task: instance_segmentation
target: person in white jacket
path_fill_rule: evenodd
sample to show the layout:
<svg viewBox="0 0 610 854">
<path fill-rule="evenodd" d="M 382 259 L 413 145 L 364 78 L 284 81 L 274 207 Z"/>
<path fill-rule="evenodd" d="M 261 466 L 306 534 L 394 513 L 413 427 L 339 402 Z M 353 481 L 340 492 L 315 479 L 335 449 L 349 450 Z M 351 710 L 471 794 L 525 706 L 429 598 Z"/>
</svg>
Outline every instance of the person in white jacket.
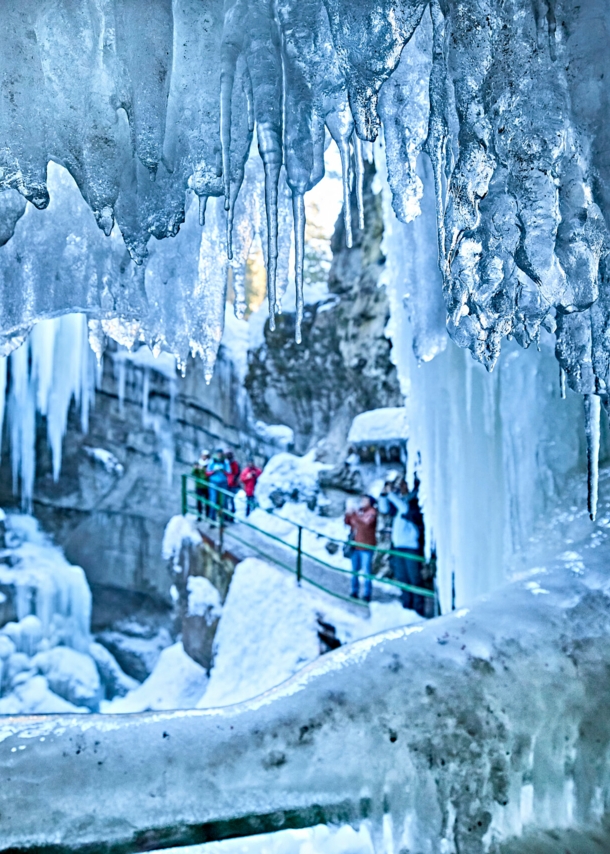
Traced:
<svg viewBox="0 0 610 854">
<path fill-rule="evenodd" d="M 395 580 L 417 587 L 422 587 L 421 571 L 423 552 L 423 529 L 417 496 L 419 481 L 411 493 L 404 479 L 398 482 L 398 488 L 393 490 L 389 483 L 385 485 L 379 499 L 379 507 L 381 514 L 393 516 L 391 540 L 393 551 L 402 553 L 398 555 L 391 555 L 390 560 Z M 401 590 L 402 607 L 414 610 L 423 616 L 425 606 L 424 597 L 408 590 Z"/>
</svg>

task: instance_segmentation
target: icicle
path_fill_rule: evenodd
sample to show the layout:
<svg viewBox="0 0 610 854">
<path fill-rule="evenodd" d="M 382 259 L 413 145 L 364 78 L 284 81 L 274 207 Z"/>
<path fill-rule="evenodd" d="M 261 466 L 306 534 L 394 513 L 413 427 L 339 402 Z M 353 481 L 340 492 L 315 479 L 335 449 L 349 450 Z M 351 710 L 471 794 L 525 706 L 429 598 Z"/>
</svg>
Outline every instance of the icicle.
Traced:
<svg viewBox="0 0 610 854">
<path fill-rule="evenodd" d="M 263 161 L 265 176 L 265 197 L 267 228 L 267 286 L 269 306 L 269 324 L 271 332 L 275 330 L 276 298 L 276 284 L 278 249 L 278 188 L 282 162 L 282 152 L 281 143 L 274 128 L 260 123 L 257 128 L 259 151 Z"/>
<path fill-rule="evenodd" d="M 2 446 L 2 440 L 5 408 L 7 375 L 7 357 L 0 357 L 0 456 L 1 458 Z"/>
<path fill-rule="evenodd" d="M 89 337 L 89 345 L 96 357 L 98 369 L 101 368 L 103 355 L 105 348 L 105 334 L 102 325 L 100 321 L 92 319 L 88 321 Z"/>
<path fill-rule="evenodd" d="M 126 364 L 124 358 L 119 361 L 118 368 L 118 401 L 120 414 L 123 415 L 124 411 L 125 387 L 126 383 Z"/>
<path fill-rule="evenodd" d="M 253 89 L 251 76 L 247 70 L 246 71 L 243 78 L 243 88 L 246 99 L 247 107 L 248 129 L 249 133 L 253 133 L 255 124 L 254 101 Z"/>
<path fill-rule="evenodd" d="M 148 408 L 150 381 L 150 374 L 148 368 L 145 368 L 143 372 L 142 410 L 142 423 L 143 427 L 147 428 L 150 426 L 150 422 Z"/>
<path fill-rule="evenodd" d="M 350 143 L 354 128 L 352 117 L 348 108 L 339 112 L 329 114 L 326 118 L 326 124 L 337 145 L 340 154 L 342 166 L 343 194 L 343 212 L 347 249 L 352 248 L 353 243 L 352 236 L 351 205 L 351 166 Z"/>
<path fill-rule="evenodd" d="M 204 195 L 200 195 L 198 198 L 199 204 L 199 225 L 204 228 L 205 225 L 205 218 L 208 196 Z"/>
<path fill-rule="evenodd" d="M 585 425 L 587 444 L 588 481 L 588 509 L 591 520 L 595 521 L 597 512 L 598 496 L 599 468 L 600 434 L 600 413 L 601 409 L 599 396 L 587 393 L 584 397 L 585 417 Z"/>
<path fill-rule="evenodd" d="M 221 138 L 222 164 L 225 203 L 225 210 L 229 210 L 230 198 L 231 130 L 231 110 L 235 67 L 234 62 L 224 60 L 221 75 L 220 110 Z"/>
<path fill-rule="evenodd" d="M 559 375 L 560 395 L 561 399 L 565 400 L 567 396 L 566 391 L 566 374 L 563 368 L 560 365 L 559 370 Z"/>
<path fill-rule="evenodd" d="M 446 264 L 445 213 L 444 188 L 443 184 L 448 134 L 448 126 L 446 114 L 446 103 L 447 95 L 445 49 L 445 20 L 438 1 L 434 0 L 430 6 L 430 14 L 433 26 L 433 63 L 429 85 L 430 111 L 428 133 L 424 148 L 431 160 L 434 174 L 440 268 L 444 271 Z"/>
<path fill-rule="evenodd" d="M 304 302 L 303 284 L 304 253 L 306 220 L 304 198 L 303 193 L 293 190 L 292 198 L 293 202 L 294 235 L 295 243 L 295 279 L 296 301 L 295 340 L 298 345 L 302 340 L 302 326 Z"/>
<path fill-rule="evenodd" d="M 362 147 L 362 142 L 355 131 L 352 137 L 354 146 L 355 164 L 356 194 L 359 223 L 359 228 L 362 232 L 365 226 L 364 217 L 364 202 L 363 197 L 364 175 L 364 167 Z"/>
</svg>

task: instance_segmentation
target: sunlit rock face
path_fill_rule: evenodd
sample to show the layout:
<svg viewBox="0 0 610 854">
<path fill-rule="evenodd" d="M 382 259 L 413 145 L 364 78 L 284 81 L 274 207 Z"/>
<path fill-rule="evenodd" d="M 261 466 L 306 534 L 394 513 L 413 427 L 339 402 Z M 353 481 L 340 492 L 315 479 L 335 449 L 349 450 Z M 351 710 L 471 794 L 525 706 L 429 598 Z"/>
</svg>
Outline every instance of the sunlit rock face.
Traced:
<svg viewBox="0 0 610 854">
<path fill-rule="evenodd" d="M 123 315 L 142 320 L 151 307 L 143 270 L 155 239 L 176 235 L 185 217 L 187 191 L 198 196 L 202 221 L 208 197 L 225 197 L 211 212 L 215 225 L 194 275 L 200 285 L 180 299 L 187 285 L 169 269 L 161 277 L 174 293 L 165 315 L 149 318 L 146 333 L 151 342 L 177 346 L 167 324 L 188 327 L 187 344 L 211 360 L 220 336 L 227 251 L 235 264 L 246 249 L 255 196 L 267 212 L 262 223 L 271 310 L 275 312 L 278 269 L 285 251 L 280 223 L 294 227 L 297 289 L 301 284 L 304 215 L 303 194 L 322 177 L 325 132 L 335 138 L 342 156 L 346 189 L 361 182 L 363 148 L 383 129 L 396 214 L 405 220 L 416 214 L 421 185 L 414 169 L 418 151 L 425 148 L 431 158 L 436 184 L 440 258 L 450 334 L 490 368 L 496 361 L 502 339 L 509 334 L 525 346 L 535 340 L 542 322 L 557 328 L 558 354 L 574 389 L 605 394 L 608 373 L 606 292 L 608 192 L 607 86 L 610 12 L 603 0 L 583 4 L 570 0 L 432 0 L 323 0 L 236 0 L 221 2 L 119 0 L 102 4 L 51 0 L 2 5 L 0 23 L 3 36 L 0 130 L 1 241 L 10 240 L 0 256 L 4 333 L 14 333 L 40 316 L 81 308 L 96 316 Z M 74 215 L 71 240 L 48 221 L 33 238 L 42 254 L 63 247 L 65 271 L 50 277 L 8 246 L 25 213 L 19 194 L 41 210 L 48 206 L 47 165 L 51 159 L 66 166 L 101 230 L 112 236 L 93 259 L 83 257 L 78 235 L 86 210 Z M 254 132 L 262 162 L 257 188 L 249 185 L 247 164 Z M 346 206 L 346 241 L 357 226 Z M 418 44 L 417 58 L 402 51 L 413 38 Z M 189 308 L 196 306 L 198 324 L 190 324 Z"/>
</svg>

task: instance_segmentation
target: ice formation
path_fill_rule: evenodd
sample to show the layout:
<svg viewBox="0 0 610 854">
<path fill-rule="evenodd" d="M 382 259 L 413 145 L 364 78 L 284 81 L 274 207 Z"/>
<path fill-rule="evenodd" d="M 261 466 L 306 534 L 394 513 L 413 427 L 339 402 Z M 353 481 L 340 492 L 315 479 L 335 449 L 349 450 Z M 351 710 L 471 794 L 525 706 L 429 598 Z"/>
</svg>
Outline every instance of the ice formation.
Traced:
<svg viewBox="0 0 610 854">
<path fill-rule="evenodd" d="M 0 173 L 2 193 L 2 330 L 8 338 L 22 333 L 35 319 L 81 308 L 100 320 L 119 317 L 143 323 L 148 341 L 184 351 L 184 344 L 211 360 L 220 336 L 228 265 L 233 266 L 238 306 L 242 263 L 258 229 L 266 258 L 271 315 L 277 310 L 293 226 L 297 289 L 301 289 L 305 218 L 303 197 L 323 176 L 325 133 L 334 139 L 341 154 L 346 197 L 353 186 L 359 201 L 362 158 L 383 129 L 395 213 L 405 222 L 416 215 L 422 187 L 415 167 L 421 150 L 429 157 L 435 186 L 439 256 L 450 335 L 490 368 L 497 362 L 502 339 L 509 335 L 525 346 L 536 340 L 543 323 L 556 331 L 558 356 L 571 388 L 605 397 L 608 378 L 605 283 L 608 250 L 606 94 L 608 11 L 603 0 L 581 4 L 571 0 L 469 0 L 468 4 L 435 0 L 307 0 L 233 0 L 223 3 L 118 2 L 74 8 L 63 0 L 49 7 L 30 2 L 1 10 L 0 24 L 4 35 Z M 146 283 L 160 238 L 176 235 L 187 218 L 191 196 L 198 196 L 191 228 L 207 219 L 198 253 L 189 254 L 197 273 L 178 272 L 171 249 L 156 270 L 166 287 L 153 302 Z M 83 197 L 61 215 L 47 216 L 57 165 L 67 168 Z M 106 250 L 89 227 L 86 237 L 73 230 L 85 220 L 85 202 L 106 239 Z M 184 314 L 180 297 L 185 275 L 200 284 L 192 291 L 194 314 Z M 51 271 L 32 261 L 32 252 L 55 242 Z M 28 230 L 33 251 L 23 255 L 9 246 Z M 359 224 L 344 207 L 346 240 Z M 249 157 L 255 137 L 260 159 Z"/>
<path fill-rule="evenodd" d="M 320 658 L 278 688 L 246 702 L 224 708 L 91 718 L 11 719 L 0 725 L 2 848 L 18 851 L 61 845 L 63 851 L 84 851 L 96 846 L 128 850 L 183 844 L 278 829 L 337 822 L 368 826 L 377 850 L 496 852 L 569 849 L 607 848 L 608 773 L 604 759 L 610 746 L 606 710 L 609 699 L 608 663 L 610 637 L 608 580 L 603 558 L 577 573 L 569 560 L 501 589 L 471 610 L 374 636 Z M 7 784 L 9 779 L 29 780 L 26 787 Z"/>
</svg>

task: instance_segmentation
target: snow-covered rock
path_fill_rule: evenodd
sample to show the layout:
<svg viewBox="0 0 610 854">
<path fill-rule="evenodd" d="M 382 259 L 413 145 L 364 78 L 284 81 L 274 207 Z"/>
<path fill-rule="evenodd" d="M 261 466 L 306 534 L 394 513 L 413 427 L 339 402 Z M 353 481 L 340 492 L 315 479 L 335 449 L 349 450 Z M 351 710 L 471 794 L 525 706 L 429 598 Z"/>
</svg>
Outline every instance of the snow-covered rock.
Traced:
<svg viewBox="0 0 610 854">
<path fill-rule="evenodd" d="M 318 473 L 331 466 L 315 461 L 315 450 L 301 457 L 285 452 L 274 455 L 266 465 L 258 481 L 256 488 L 256 497 L 262 508 L 268 510 L 289 500 L 304 502 L 311 506 L 315 506 L 319 490 Z"/>
<path fill-rule="evenodd" d="M 174 569 L 180 572 L 180 567 L 178 561 L 182 547 L 184 541 L 196 545 L 201 543 L 201 535 L 196 526 L 195 518 L 191 516 L 175 515 L 169 521 L 165 529 L 162 545 L 162 555 L 165 560 L 172 560 Z"/>
<path fill-rule="evenodd" d="M 207 625 L 210 625 L 221 617 L 222 607 L 219 591 L 207 578 L 201 576 L 190 576 L 187 581 L 188 603 L 187 601 L 188 616 L 198 616 L 203 617 Z"/>
<path fill-rule="evenodd" d="M 46 678 L 41 675 L 34 675 L 16 684 L 11 692 L 0 699 L 0 715 L 45 714 L 68 713 L 87 713 L 86 707 L 75 706 L 50 690 Z"/>
<path fill-rule="evenodd" d="M 160 710 L 193 708 L 205 690 L 208 679 L 205 669 L 195 662 L 185 653 L 181 643 L 176 643 L 162 651 L 154 670 L 144 683 L 123 697 L 102 704 L 102 711 L 109 713 L 130 713 L 151 710 Z"/>
<path fill-rule="evenodd" d="M 140 682 L 144 681 L 153 671 L 162 651 L 172 644 L 172 639 L 167 629 L 161 628 L 153 635 L 136 625 L 126 626 L 126 631 L 107 630 L 100 633 L 97 637 L 98 642 L 108 649 L 124 672 Z"/>
<path fill-rule="evenodd" d="M 35 668 L 46 677 L 50 689 L 56 694 L 75 706 L 84 707 L 97 712 L 103 694 L 101 682 L 96 665 L 91 657 L 68 647 L 56 647 L 48 651 L 39 653 L 31 659 L 31 666 Z"/>
<path fill-rule="evenodd" d="M 104 689 L 105 699 L 111 700 L 117 697 L 121 697 L 138 687 L 139 683 L 123 671 L 114 657 L 107 648 L 96 642 L 92 642 L 89 648 L 89 654 L 95 662 Z"/>
<path fill-rule="evenodd" d="M 385 445 L 394 442 L 405 441 L 408 437 L 408 419 L 407 410 L 403 407 L 386 407 L 364 412 L 355 417 L 350 428 L 347 440 L 349 444 L 358 444 Z"/>
</svg>

